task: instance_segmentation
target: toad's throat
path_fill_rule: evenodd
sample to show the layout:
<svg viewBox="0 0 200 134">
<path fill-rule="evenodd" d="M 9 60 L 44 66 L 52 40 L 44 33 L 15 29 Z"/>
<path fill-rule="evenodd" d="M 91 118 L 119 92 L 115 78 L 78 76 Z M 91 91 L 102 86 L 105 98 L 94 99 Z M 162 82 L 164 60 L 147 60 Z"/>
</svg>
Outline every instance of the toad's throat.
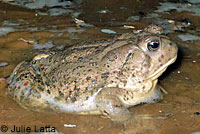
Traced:
<svg viewBox="0 0 200 134">
<path fill-rule="evenodd" d="M 147 80 L 150 79 L 154 80 L 158 78 L 167 68 L 170 64 L 174 63 L 177 57 L 177 54 L 175 57 L 170 60 L 165 64 L 157 70 L 147 78 Z"/>
</svg>

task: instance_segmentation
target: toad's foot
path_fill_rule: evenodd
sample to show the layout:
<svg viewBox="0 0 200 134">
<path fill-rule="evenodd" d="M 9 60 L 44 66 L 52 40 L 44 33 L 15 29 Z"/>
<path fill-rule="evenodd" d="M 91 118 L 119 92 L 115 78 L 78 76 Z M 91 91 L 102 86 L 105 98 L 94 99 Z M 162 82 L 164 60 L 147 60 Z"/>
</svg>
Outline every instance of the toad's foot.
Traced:
<svg viewBox="0 0 200 134">
<path fill-rule="evenodd" d="M 109 89 L 106 89 L 103 91 L 97 96 L 96 101 L 98 107 L 102 113 L 104 115 L 111 119 L 111 120 L 116 121 L 124 121 L 128 120 L 131 116 L 131 114 L 128 110 L 127 108 L 119 98 L 118 96 L 112 93 L 112 92 L 113 91 L 109 92 Z M 121 89 L 116 89 L 119 90 Z M 112 88 L 111 90 L 113 90 Z"/>
</svg>

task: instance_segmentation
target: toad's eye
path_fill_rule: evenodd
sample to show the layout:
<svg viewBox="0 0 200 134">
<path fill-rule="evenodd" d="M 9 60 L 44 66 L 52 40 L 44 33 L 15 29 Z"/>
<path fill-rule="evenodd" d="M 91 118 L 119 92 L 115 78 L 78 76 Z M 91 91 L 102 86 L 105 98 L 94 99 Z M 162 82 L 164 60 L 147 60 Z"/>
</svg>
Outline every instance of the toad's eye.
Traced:
<svg viewBox="0 0 200 134">
<path fill-rule="evenodd" d="M 157 51 L 159 49 L 160 45 L 160 41 L 158 40 L 153 40 L 147 43 L 147 47 L 149 51 Z"/>
</svg>

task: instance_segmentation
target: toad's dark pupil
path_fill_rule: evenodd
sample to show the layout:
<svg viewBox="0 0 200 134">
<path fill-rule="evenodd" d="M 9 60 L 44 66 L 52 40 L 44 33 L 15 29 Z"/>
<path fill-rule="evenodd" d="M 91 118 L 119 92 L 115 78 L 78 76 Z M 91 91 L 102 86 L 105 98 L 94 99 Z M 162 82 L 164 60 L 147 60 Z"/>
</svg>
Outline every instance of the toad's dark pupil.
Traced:
<svg viewBox="0 0 200 134">
<path fill-rule="evenodd" d="M 147 48 L 151 51 L 155 51 L 158 50 L 160 43 L 159 45 L 159 41 L 155 40 L 153 41 L 152 41 L 147 44 Z"/>
<path fill-rule="evenodd" d="M 159 47 L 159 43 L 157 42 L 151 42 L 151 47 L 154 48 L 158 48 Z"/>
</svg>

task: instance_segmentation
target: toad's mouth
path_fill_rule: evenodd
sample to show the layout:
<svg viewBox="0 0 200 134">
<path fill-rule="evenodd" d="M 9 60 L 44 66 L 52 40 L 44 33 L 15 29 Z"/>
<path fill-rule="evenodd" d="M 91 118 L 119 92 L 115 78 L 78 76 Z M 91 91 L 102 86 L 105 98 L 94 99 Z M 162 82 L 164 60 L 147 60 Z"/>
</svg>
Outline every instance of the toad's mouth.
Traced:
<svg viewBox="0 0 200 134">
<path fill-rule="evenodd" d="M 157 70 L 146 79 L 150 79 L 154 80 L 158 78 L 167 68 L 170 64 L 174 63 L 177 57 L 177 54 L 175 57 L 170 60 L 160 68 Z"/>
</svg>

